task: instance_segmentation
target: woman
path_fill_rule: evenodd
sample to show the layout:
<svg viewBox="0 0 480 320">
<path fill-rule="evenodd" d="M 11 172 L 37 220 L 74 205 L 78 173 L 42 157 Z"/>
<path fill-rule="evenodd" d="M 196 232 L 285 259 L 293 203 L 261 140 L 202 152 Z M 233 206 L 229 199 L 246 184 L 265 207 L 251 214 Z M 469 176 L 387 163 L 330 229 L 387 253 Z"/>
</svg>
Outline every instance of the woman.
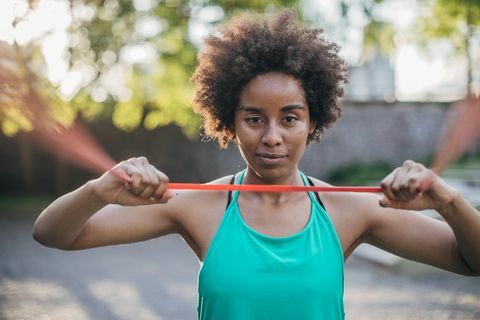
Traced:
<svg viewBox="0 0 480 320">
<path fill-rule="evenodd" d="M 360 243 L 369 243 L 401 256 L 461 274 L 475 276 L 480 275 L 480 215 L 459 193 L 431 171 L 420 164 L 408 160 L 382 181 L 383 195 L 344 193 L 279 193 L 183 191 L 176 194 L 167 189 L 168 177 L 141 157 L 121 162 L 110 172 L 59 198 L 43 211 L 35 223 L 34 237 L 44 245 L 67 250 L 73 250 L 145 240 L 176 232 L 184 238 L 200 260 L 198 313 L 199 319 L 344 319 L 343 296 L 343 262 Z M 246 163 L 246 170 L 210 183 L 283 184 L 328 186 L 322 180 L 308 178 L 298 170 L 298 163 L 308 143 L 319 139 L 321 133 L 339 117 L 341 111 L 337 100 L 343 93 L 345 66 L 338 54 L 338 47 L 322 38 L 321 31 L 298 26 L 291 11 L 282 11 L 271 19 L 249 15 L 241 17 L 222 27 L 220 35 L 208 37 L 193 78 L 197 85 L 195 108 L 204 118 L 204 128 L 207 135 L 218 140 L 224 148 L 231 140 L 237 145 Z M 436 209 L 447 222 L 440 222 L 409 210 Z M 119 172 L 128 175 L 131 181 L 126 184 L 116 178 Z"/>
</svg>

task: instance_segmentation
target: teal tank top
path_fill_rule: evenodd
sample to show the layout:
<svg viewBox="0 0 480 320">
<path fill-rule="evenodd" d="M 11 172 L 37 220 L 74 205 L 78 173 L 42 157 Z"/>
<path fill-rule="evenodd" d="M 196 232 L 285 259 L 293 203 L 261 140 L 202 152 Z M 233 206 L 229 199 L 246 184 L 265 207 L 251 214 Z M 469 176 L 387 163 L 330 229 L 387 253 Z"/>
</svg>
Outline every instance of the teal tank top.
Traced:
<svg viewBox="0 0 480 320">
<path fill-rule="evenodd" d="M 246 224 L 240 213 L 237 201 L 239 192 L 234 192 L 230 203 L 214 236 L 199 272 L 198 283 L 198 298 L 197 311 L 199 320 L 320 320 L 336 320 L 345 318 L 343 301 L 344 281 L 344 260 L 342 248 L 333 225 L 324 209 L 316 200 L 313 193 L 308 193 L 312 203 L 310 217 L 307 224 L 301 231 L 286 237 L 272 237 L 258 232 Z M 300 173 L 304 184 L 308 186 L 308 181 L 304 174 Z M 242 182 L 245 171 L 239 177 L 238 184 Z"/>
</svg>

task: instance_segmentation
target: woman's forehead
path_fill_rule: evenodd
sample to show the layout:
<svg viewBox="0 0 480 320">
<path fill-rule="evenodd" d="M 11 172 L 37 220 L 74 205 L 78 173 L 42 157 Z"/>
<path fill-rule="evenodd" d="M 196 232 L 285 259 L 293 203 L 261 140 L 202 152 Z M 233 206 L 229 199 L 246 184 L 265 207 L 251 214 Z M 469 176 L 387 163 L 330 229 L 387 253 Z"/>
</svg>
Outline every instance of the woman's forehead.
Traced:
<svg viewBox="0 0 480 320">
<path fill-rule="evenodd" d="M 262 74 L 256 77 L 247 83 L 241 91 L 239 105 L 255 105 L 263 101 L 267 102 L 269 100 L 275 100 L 286 105 L 301 105 L 305 104 L 304 91 L 299 81 L 294 77 L 290 75 L 277 72 L 269 72 L 271 73 Z"/>
<path fill-rule="evenodd" d="M 276 89 L 285 90 L 286 87 L 291 88 L 297 89 L 301 89 L 301 84 L 299 80 L 292 75 L 280 72 L 273 71 L 264 73 L 258 75 L 249 81 L 244 87 L 255 88 L 260 88 L 264 89 L 268 88 L 274 90 Z"/>
</svg>

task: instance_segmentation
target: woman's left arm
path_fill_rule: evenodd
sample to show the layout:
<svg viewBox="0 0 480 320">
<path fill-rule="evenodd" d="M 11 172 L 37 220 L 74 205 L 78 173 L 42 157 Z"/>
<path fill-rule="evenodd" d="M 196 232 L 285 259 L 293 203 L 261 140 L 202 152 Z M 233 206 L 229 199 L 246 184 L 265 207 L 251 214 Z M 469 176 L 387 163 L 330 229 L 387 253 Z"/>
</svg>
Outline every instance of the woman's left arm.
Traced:
<svg viewBox="0 0 480 320">
<path fill-rule="evenodd" d="M 370 243 L 386 249 L 399 255 L 446 269 L 457 273 L 474 276 L 480 276 L 480 214 L 457 190 L 446 183 L 443 179 L 421 164 L 408 160 L 401 166 L 388 175 L 381 183 L 382 190 L 384 194 L 379 203 L 381 208 L 371 210 L 371 227 L 367 232 L 365 239 Z M 444 218 L 445 222 L 436 221 L 408 211 L 412 210 L 417 211 L 427 209 L 434 209 Z"/>
<path fill-rule="evenodd" d="M 451 227 L 455 235 L 459 250 L 463 258 L 475 275 L 480 277 L 480 213 L 467 201 L 457 191 L 456 195 L 449 204 L 442 207 L 437 210 Z"/>
</svg>

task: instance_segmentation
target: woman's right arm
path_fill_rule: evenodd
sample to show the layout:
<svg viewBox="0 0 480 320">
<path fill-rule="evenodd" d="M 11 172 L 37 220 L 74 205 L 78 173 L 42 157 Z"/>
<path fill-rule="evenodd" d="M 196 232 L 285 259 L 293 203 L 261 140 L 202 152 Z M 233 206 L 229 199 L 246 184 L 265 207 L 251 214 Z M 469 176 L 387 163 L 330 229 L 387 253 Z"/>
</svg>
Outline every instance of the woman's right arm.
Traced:
<svg viewBox="0 0 480 320">
<path fill-rule="evenodd" d="M 167 190 L 168 178 L 149 163 L 145 157 L 130 159 L 119 164 L 113 169 L 127 175 L 131 182 L 126 183 L 118 178 L 111 170 L 98 179 L 90 181 L 78 189 L 59 198 L 52 203 L 40 214 L 35 223 L 33 233 L 34 238 L 43 245 L 66 250 L 74 250 L 114 244 L 135 242 L 145 240 L 177 231 L 178 224 L 173 215 L 173 207 L 165 203 L 173 196 L 173 192 Z"/>
</svg>

